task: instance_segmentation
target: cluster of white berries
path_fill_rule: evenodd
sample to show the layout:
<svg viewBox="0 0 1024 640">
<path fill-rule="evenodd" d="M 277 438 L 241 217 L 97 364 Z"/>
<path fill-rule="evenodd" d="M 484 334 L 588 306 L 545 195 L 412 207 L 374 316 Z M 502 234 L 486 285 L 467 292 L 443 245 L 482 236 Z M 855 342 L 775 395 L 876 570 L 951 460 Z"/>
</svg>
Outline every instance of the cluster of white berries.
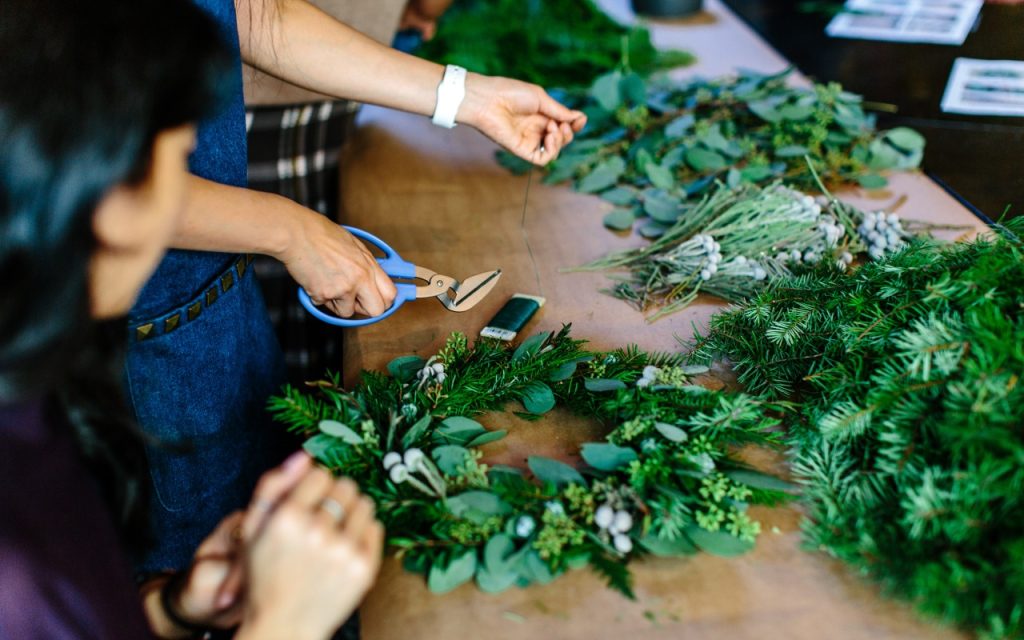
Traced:
<svg viewBox="0 0 1024 640">
<path fill-rule="evenodd" d="M 536 521 L 529 515 L 521 515 L 516 521 L 514 527 L 515 534 L 520 538 L 528 538 L 536 529 Z"/>
<path fill-rule="evenodd" d="M 698 234 L 691 239 L 700 243 L 706 257 L 706 263 L 704 267 L 700 272 L 702 280 L 707 281 L 717 273 L 719 264 L 722 260 L 721 248 L 719 243 L 710 235 L 706 234 Z"/>
<path fill-rule="evenodd" d="M 649 386 L 655 382 L 657 376 L 661 371 L 661 369 L 652 365 L 644 366 L 642 377 L 635 383 L 639 387 L 645 387 Z"/>
<path fill-rule="evenodd" d="M 594 516 L 594 522 L 603 532 L 607 532 L 611 537 L 614 548 L 621 554 L 628 554 L 633 548 L 633 544 L 628 532 L 633 528 L 633 518 L 630 513 L 624 510 L 616 510 L 609 502 L 598 507 Z"/>
<path fill-rule="evenodd" d="M 779 212 L 787 218 L 801 222 L 812 222 L 816 221 L 823 211 L 823 206 L 827 206 L 827 200 L 823 203 L 818 201 L 813 197 L 780 184 L 774 187 L 774 191 L 788 197 L 791 201 L 788 207 L 783 211 Z"/>
<path fill-rule="evenodd" d="M 868 254 L 873 259 L 881 258 L 885 253 L 902 247 L 905 243 L 906 234 L 902 226 L 900 219 L 896 213 L 867 212 L 857 230 L 861 237 L 868 246 Z"/>
<path fill-rule="evenodd" d="M 421 370 L 417 372 L 417 378 L 420 382 L 420 387 L 435 383 L 440 384 L 444 382 L 446 375 L 444 366 L 441 362 L 437 362 L 437 356 L 432 356 L 425 364 Z"/>
<path fill-rule="evenodd" d="M 762 281 L 766 279 L 768 274 L 763 265 L 757 261 L 749 259 L 746 256 L 740 255 L 732 258 L 723 265 L 723 271 L 729 275 L 750 277 L 758 281 Z"/>
</svg>

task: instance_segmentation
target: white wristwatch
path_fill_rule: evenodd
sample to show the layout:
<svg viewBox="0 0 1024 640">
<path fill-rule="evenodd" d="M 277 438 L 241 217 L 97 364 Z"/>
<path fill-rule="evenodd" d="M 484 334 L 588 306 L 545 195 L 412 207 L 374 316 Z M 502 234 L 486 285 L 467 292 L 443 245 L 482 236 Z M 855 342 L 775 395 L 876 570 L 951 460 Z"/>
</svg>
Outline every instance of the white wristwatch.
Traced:
<svg viewBox="0 0 1024 640">
<path fill-rule="evenodd" d="M 447 65 L 443 78 L 437 89 L 437 101 L 432 120 L 433 124 L 450 129 L 456 126 L 455 120 L 458 110 L 466 95 L 465 84 L 467 70 L 461 67 L 453 65 Z"/>
</svg>

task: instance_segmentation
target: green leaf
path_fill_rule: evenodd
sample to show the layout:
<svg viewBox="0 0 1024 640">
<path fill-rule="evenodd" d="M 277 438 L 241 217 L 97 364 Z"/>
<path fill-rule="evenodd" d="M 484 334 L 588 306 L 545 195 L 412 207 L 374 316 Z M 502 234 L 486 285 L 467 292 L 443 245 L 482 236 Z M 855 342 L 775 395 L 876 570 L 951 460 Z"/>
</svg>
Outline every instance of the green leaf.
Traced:
<svg viewBox="0 0 1024 640">
<path fill-rule="evenodd" d="M 615 205 L 623 206 L 629 205 L 635 202 L 637 195 L 635 190 L 624 187 L 616 187 L 601 193 L 599 197 Z"/>
<path fill-rule="evenodd" d="M 800 121 L 805 120 L 815 113 L 813 104 L 790 104 L 781 106 L 777 109 L 777 113 L 784 119 L 792 121 Z"/>
<path fill-rule="evenodd" d="M 788 145 L 776 149 L 774 153 L 776 157 L 783 158 L 801 157 L 810 153 L 810 150 L 806 147 L 802 145 Z"/>
<path fill-rule="evenodd" d="M 432 564 L 428 576 L 428 588 L 433 592 L 439 594 L 446 593 L 471 580 L 477 570 L 477 558 L 475 549 L 469 549 L 453 559 L 445 565 L 437 561 Z"/>
<path fill-rule="evenodd" d="M 655 429 L 663 436 L 670 441 L 678 443 L 685 442 L 688 438 L 688 434 L 681 428 L 667 423 L 659 422 L 655 422 Z"/>
<path fill-rule="evenodd" d="M 468 442 L 466 446 L 472 448 L 479 447 L 492 442 L 498 441 L 507 436 L 507 430 L 494 430 L 480 435 Z"/>
<path fill-rule="evenodd" d="M 677 220 L 681 212 L 681 203 L 680 199 L 662 191 L 655 190 L 651 190 L 645 194 L 644 201 L 644 211 L 654 220 L 666 224 L 672 224 Z"/>
<path fill-rule="evenodd" d="M 613 391 L 626 388 L 625 383 L 620 380 L 612 379 L 603 379 L 585 378 L 584 383 L 585 389 L 592 392 L 602 392 Z"/>
<path fill-rule="evenodd" d="M 721 170 L 727 166 L 727 161 L 720 153 L 698 147 L 694 147 L 687 150 L 685 158 L 688 165 L 695 170 L 700 172 Z"/>
<path fill-rule="evenodd" d="M 857 180 L 861 187 L 871 190 L 884 188 L 888 183 L 887 179 L 879 174 L 872 173 L 870 174 L 864 174 L 857 177 Z"/>
<path fill-rule="evenodd" d="M 614 71 L 597 78 L 591 87 L 590 94 L 602 109 L 609 112 L 615 112 L 622 103 L 622 96 L 620 88 L 620 84 L 622 80 L 622 74 L 618 71 Z"/>
<path fill-rule="evenodd" d="M 660 222 L 651 220 L 643 225 L 638 229 L 638 233 L 643 237 L 649 239 L 653 239 L 662 236 L 668 228 L 668 225 Z"/>
<path fill-rule="evenodd" d="M 724 471 L 724 475 L 736 482 L 744 484 L 757 489 L 790 493 L 797 493 L 798 487 L 794 484 L 773 476 L 753 470 L 741 469 Z"/>
<path fill-rule="evenodd" d="M 586 443 L 582 445 L 581 454 L 585 462 L 596 469 L 603 471 L 613 471 L 618 468 L 624 466 L 637 459 L 637 454 L 633 449 L 619 446 L 611 443 Z"/>
<path fill-rule="evenodd" d="M 925 138 L 918 132 L 910 128 L 904 127 L 898 127 L 884 132 L 883 136 L 888 142 L 906 153 L 910 153 L 923 150 L 926 143 Z"/>
<path fill-rule="evenodd" d="M 542 482 L 551 483 L 559 487 L 574 483 L 587 486 L 583 476 L 574 468 L 561 462 L 540 456 L 529 456 L 528 465 L 532 473 Z"/>
<path fill-rule="evenodd" d="M 631 228 L 636 219 L 633 208 L 617 207 L 603 217 L 603 224 L 608 228 L 619 231 L 627 230 Z"/>
<path fill-rule="evenodd" d="M 534 549 L 529 549 L 519 557 L 519 561 L 517 567 L 518 573 L 530 582 L 543 585 L 551 582 L 555 577 L 549 566 L 539 555 Z"/>
<path fill-rule="evenodd" d="M 646 103 L 646 84 L 642 77 L 636 73 L 629 73 L 622 78 L 619 85 L 620 98 L 631 105 L 641 105 Z"/>
<path fill-rule="evenodd" d="M 758 183 L 772 177 L 774 173 L 771 167 L 760 165 L 751 165 L 740 170 L 741 176 L 745 182 Z"/>
<path fill-rule="evenodd" d="M 471 419 L 459 416 L 453 416 L 443 420 L 441 424 L 433 433 L 433 440 L 443 443 L 456 444 L 465 444 L 482 434 L 488 432 L 485 428 L 477 422 Z"/>
<path fill-rule="evenodd" d="M 648 178 L 654 186 L 663 189 L 669 189 L 673 187 L 675 183 L 674 177 L 671 170 L 657 164 L 651 163 L 646 166 L 646 174 Z"/>
<path fill-rule="evenodd" d="M 778 123 L 783 119 L 782 116 L 776 108 L 774 101 L 766 100 L 749 102 L 747 106 L 755 115 L 768 122 L 773 123 Z"/>
<path fill-rule="evenodd" d="M 577 190 L 583 193 L 593 193 L 602 191 L 616 184 L 626 169 L 626 162 L 621 156 L 612 156 L 597 164 L 591 172 L 578 181 Z"/>
<path fill-rule="evenodd" d="M 705 552 L 724 557 L 733 557 L 741 555 L 753 549 L 755 543 L 742 540 L 724 531 L 711 532 L 696 526 L 690 526 L 685 531 L 687 537 L 699 548 Z"/>
<path fill-rule="evenodd" d="M 639 540 L 638 543 L 655 556 L 660 557 L 675 557 L 691 555 L 698 551 L 697 547 L 688 539 L 682 536 L 673 540 L 664 539 L 654 535 L 647 535 Z"/>
<path fill-rule="evenodd" d="M 496 516 L 506 515 L 512 512 L 512 507 L 497 495 L 486 491 L 473 490 L 448 498 L 445 502 L 448 508 L 455 516 L 476 522 L 481 523 L 491 517 Z"/>
<path fill-rule="evenodd" d="M 418 371 L 424 367 L 426 361 L 422 357 L 410 355 L 396 358 L 388 363 L 387 369 L 394 378 L 402 382 L 407 382 L 413 379 Z"/>
<path fill-rule="evenodd" d="M 543 332 L 532 336 L 523 341 L 516 349 L 511 359 L 512 362 L 518 362 L 524 359 L 535 357 L 543 345 L 551 335 L 551 332 Z"/>
<path fill-rule="evenodd" d="M 549 374 L 548 379 L 551 382 L 560 382 L 571 378 L 578 368 L 578 362 L 568 362 L 563 364 Z"/>
<path fill-rule="evenodd" d="M 405 449 L 412 447 L 425 435 L 432 421 L 432 416 L 428 414 L 424 416 L 411 427 L 402 438 L 402 443 Z"/>
<path fill-rule="evenodd" d="M 510 566 L 502 571 L 496 571 L 486 567 L 480 567 L 476 574 L 476 583 L 479 589 L 485 593 L 494 594 L 500 593 L 515 585 L 519 576 L 517 571 Z"/>
<path fill-rule="evenodd" d="M 340 439 L 349 444 L 354 445 L 362 444 L 364 440 L 359 434 L 349 427 L 339 422 L 332 420 L 322 420 L 318 425 L 319 430 L 325 434 Z"/>
<path fill-rule="evenodd" d="M 553 409 L 555 405 L 555 397 L 550 387 L 543 382 L 535 380 L 527 385 L 523 392 L 522 399 L 523 404 L 527 411 L 536 415 L 541 415 Z"/>
<path fill-rule="evenodd" d="M 451 476 L 457 476 L 459 467 L 464 466 L 470 454 L 468 449 L 462 446 L 456 445 L 444 445 L 433 448 L 431 455 L 440 470 L 445 474 Z"/>
<path fill-rule="evenodd" d="M 303 448 L 312 458 L 325 462 L 327 461 L 327 454 L 338 447 L 338 440 L 331 436 L 320 434 L 312 437 L 306 440 L 303 445 Z"/>
<path fill-rule="evenodd" d="M 516 551 L 514 542 L 511 536 L 503 533 L 499 533 L 488 540 L 485 546 L 483 555 L 484 565 L 487 569 L 500 573 L 509 568 L 515 563 L 514 556 Z"/>
<path fill-rule="evenodd" d="M 689 131 L 695 125 L 695 118 L 693 114 L 687 113 L 675 119 L 665 127 L 665 135 L 671 138 L 677 138 L 681 137 Z"/>
</svg>

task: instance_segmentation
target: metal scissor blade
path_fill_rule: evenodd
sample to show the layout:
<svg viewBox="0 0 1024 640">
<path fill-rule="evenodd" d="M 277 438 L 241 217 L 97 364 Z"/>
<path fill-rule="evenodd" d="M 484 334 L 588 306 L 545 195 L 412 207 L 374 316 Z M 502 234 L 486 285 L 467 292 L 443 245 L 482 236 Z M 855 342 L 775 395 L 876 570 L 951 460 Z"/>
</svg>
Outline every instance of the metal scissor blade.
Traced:
<svg viewBox="0 0 1024 640">
<path fill-rule="evenodd" d="M 458 284 L 455 298 L 447 301 L 446 306 L 449 310 L 459 312 L 466 311 L 473 307 L 489 293 L 497 283 L 501 275 L 502 271 L 498 269 L 471 276 Z"/>
</svg>

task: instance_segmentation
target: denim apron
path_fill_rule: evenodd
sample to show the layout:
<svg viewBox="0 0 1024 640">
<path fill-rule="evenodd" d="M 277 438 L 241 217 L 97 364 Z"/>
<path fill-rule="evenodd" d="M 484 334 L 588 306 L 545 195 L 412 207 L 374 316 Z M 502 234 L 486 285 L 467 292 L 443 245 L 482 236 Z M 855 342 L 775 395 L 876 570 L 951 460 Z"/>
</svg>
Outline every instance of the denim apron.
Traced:
<svg viewBox="0 0 1024 640">
<path fill-rule="evenodd" d="M 284 381 L 283 359 L 251 268 L 252 257 L 219 253 L 171 250 L 143 290 L 129 317 L 129 347 L 126 369 L 127 390 L 140 426 L 154 439 L 147 449 L 153 488 L 150 499 L 153 544 L 137 565 L 139 572 L 186 567 L 198 545 L 225 515 L 245 505 L 258 477 L 272 462 L 270 423 L 265 407 L 268 398 Z M 189 170 L 198 176 L 233 186 L 246 185 L 246 139 L 240 57 L 233 100 L 220 114 L 200 124 Z M 233 0 L 194 0 L 220 23 L 224 36 L 237 54 L 239 48 Z"/>
</svg>

